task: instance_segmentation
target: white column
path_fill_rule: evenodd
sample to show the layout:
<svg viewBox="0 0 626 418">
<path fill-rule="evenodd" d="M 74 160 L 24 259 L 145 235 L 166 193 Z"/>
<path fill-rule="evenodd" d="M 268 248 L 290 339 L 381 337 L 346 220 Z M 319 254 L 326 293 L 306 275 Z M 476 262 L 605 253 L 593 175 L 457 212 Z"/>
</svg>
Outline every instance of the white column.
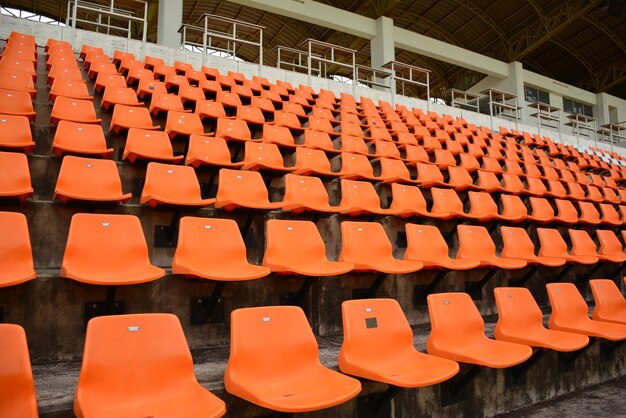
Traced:
<svg viewBox="0 0 626 418">
<path fill-rule="evenodd" d="M 182 24 L 183 0 L 162 0 L 158 2 L 158 17 L 157 40 L 158 44 L 179 49 L 181 45 L 181 34 L 177 32 Z"/>
<path fill-rule="evenodd" d="M 606 93 L 598 93 L 596 96 L 596 105 L 594 111 L 594 115 L 597 120 L 598 127 L 605 124 L 611 123 L 609 109 L 608 98 Z"/>
<path fill-rule="evenodd" d="M 394 21 L 388 17 L 382 16 L 376 20 L 376 36 L 370 40 L 371 58 L 371 66 L 376 69 L 382 68 L 383 65 L 395 59 Z M 376 82 L 384 82 L 384 79 L 377 78 Z"/>
</svg>

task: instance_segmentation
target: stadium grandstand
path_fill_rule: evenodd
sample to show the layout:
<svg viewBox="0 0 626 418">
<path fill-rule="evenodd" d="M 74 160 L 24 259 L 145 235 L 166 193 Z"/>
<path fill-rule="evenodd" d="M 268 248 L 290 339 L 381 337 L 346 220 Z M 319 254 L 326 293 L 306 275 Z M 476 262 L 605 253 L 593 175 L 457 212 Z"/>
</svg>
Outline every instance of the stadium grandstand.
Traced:
<svg viewBox="0 0 626 418">
<path fill-rule="evenodd" d="M 1 0 L 0 9 L 0 418 L 49 418 L 354 417 L 358 418 L 536 416 L 523 411 L 566 398 L 551 416 L 621 416 L 626 414 L 626 299 L 626 0 L 421 0 Z M 584 405 L 589 390 L 596 390 L 596 405 Z"/>
</svg>

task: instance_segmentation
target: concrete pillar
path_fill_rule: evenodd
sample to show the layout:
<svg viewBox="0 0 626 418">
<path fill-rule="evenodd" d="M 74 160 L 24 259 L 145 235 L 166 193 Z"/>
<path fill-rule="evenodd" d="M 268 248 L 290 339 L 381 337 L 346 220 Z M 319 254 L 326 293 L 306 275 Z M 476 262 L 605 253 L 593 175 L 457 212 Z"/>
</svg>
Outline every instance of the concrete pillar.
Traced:
<svg viewBox="0 0 626 418">
<path fill-rule="evenodd" d="M 606 93 L 597 93 L 596 96 L 596 105 L 594 109 L 594 115 L 597 120 L 597 124 L 598 128 L 602 125 L 606 124 L 611 123 L 609 109 L 608 98 Z"/>
<path fill-rule="evenodd" d="M 388 17 L 382 16 L 376 20 L 376 36 L 370 40 L 371 58 L 371 66 L 376 69 L 381 68 L 385 64 L 395 59 L 394 21 Z M 381 83 L 385 82 L 384 79 L 377 78 L 376 81 Z"/>
<path fill-rule="evenodd" d="M 393 19 L 383 16 L 376 20 L 376 36 L 370 40 L 371 54 L 371 63 L 373 68 L 380 68 L 386 63 L 395 59 L 394 40 L 394 26 Z"/>
<path fill-rule="evenodd" d="M 535 125 L 536 122 L 528 115 L 531 114 L 525 106 L 524 77 L 524 73 L 523 66 L 521 62 L 514 61 L 514 62 L 509 63 L 509 76 L 506 80 L 506 86 L 508 86 L 503 90 L 516 95 L 518 99 L 518 105 L 523 109 L 520 109 L 522 118 L 521 119 L 521 123 Z"/>
<path fill-rule="evenodd" d="M 181 35 L 178 31 L 182 24 L 183 0 L 160 0 L 158 3 L 158 17 L 157 40 L 158 44 L 179 49 L 181 45 Z"/>
</svg>

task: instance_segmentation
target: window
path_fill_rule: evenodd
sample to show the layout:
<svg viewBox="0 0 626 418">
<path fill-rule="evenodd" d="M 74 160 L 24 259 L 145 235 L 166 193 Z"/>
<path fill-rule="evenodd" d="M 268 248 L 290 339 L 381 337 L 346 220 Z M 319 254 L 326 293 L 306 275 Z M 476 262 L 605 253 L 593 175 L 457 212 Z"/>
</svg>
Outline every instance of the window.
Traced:
<svg viewBox="0 0 626 418">
<path fill-rule="evenodd" d="M 563 109 L 565 113 L 576 114 L 582 114 L 588 116 L 593 117 L 593 107 L 590 105 L 584 104 L 567 98 L 563 98 Z"/>
<path fill-rule="evenodd" d="M 525 100 L 528 102 L 535 103 L 540 102 L 538 103 L 550 104 L 549 92 L 541 90 L 536 88 L 525 85 Z"/>
</svg>

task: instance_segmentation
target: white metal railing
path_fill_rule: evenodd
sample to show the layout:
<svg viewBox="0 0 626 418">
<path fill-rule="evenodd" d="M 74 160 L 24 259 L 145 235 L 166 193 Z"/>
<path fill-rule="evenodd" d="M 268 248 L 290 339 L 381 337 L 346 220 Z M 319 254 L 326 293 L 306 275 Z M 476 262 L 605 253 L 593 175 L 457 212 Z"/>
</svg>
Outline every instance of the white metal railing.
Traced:
<svg viewBox="0 0 626 418">
<path fill-rule="evenodd" d="M 302 47 L 306 50 L 307 68 L 307 73 L 310 79 L 313 74 L 315 63 L 321 70 L 321 77 L 327 78 L 329 67 L 337 68 L 333 71 L 333 75 L 340 75 L 352 80 L 355 86 L 356 82 L 355 76 L 356 72 L 356 50 L 308 38 L 301 43 L 298 47 Z"/>
<path fill-rule="evenodd" d="M 364 85 L 371 88 L 391 89 L 392 72 L 384 69 L 377 69 L 370 67 L 357 64 L 355 67 L 355 77 L 357 84 Z"/>
<path fill-rule="evenodd" d="M 108 35 L 124 34 L 128 41 L 133 38 L 132 23 L 142 24 L 142 33 L 141 40 L 145 45 L 147 34 L 147 16 L 148 2 L 143 0 L 109 0 L 108 3 L 96 3 L 84 0 L 68 0 L 67 7 L 66 25 L 71 28 L 71 38 L 70 42 L 73 47 L 75 43 L 76 30 L 79 25 L 83 28 L 95 28 L 95 32 L 104 33 Z"/>
<path fill-rule="evenodd" d="M 515 120 L 515 128 L 519 130 L 519 123 L 522 118 L 521 108 L 518 104 L 518 99 L 517 95 L 496 89 L 491 88 L 479 92 L 487 97 L 487 102 L 491 124 L 490 129 L 494 131 L 494 117 L 503 117 Z"/>
<path fill-rule="evenodd" d="M 205 56 L 214 54 L 216 50 L 226 54 L 233 59 L 237 59 L 238 48 L 244 47 L 248 46 L 258 50 L 259 69 L 263 64 L 263 26 L 211 14 L 202 14 L 195 25 L 183 24 L 179 30 L 182 36 L 182 48 L 192 47 L 193 49 L 198 50 L 203 53 L 203 64 L 205 64 Z"/>
<path fill-rule="evenodd" d="M 450 88 L 445 93 L 447 98 L 450 103 L 450 106 L 456 108 L 475 112 L 479 112 L 479 103 L 480 95 L 453 88 Z"/>
<path fill-rule="evenodd" d="M 277 45 L 269 52 L 277 56 L 276 67 L 280 69 L 285 69 L 296 72 L 305 73 L 309 73 L 308 60 L 308 52 L 298 49 Z M 320 61 L 317 66 L 311 69 L 311 73 L 316 76 L 322 77 L 322 66 Z"/>
<path fill-rule="evenodd" d="M 426 92 L 426 96 L 427 110 L 429 110 L 430 100 L 430 87 L 429 83 L 430 79 L 430 70 L 396 61 L 391 61 L 382 66 L 384 68 L 390 70 L 392 75 L 391 88 L 392 97 L 393 99 L 398 92 L 398 84 L 400 88 L 401 94 L 406 96 L 405 91 L 405 86 L 408 85 L 416 86 L 419 88 L 425 88 Z"/>
<path fill-rule="evenodd" d="M 613 148 L 614 144 L 626 142 L 626 121 L 622 121 L 624 122 L 612 123 L 601 125 L 601 129 L 597 131 L 599 135 L 598 138 L 600 140 L 609 143 L 611 152 L 615 150 Z"/>
</svg>

